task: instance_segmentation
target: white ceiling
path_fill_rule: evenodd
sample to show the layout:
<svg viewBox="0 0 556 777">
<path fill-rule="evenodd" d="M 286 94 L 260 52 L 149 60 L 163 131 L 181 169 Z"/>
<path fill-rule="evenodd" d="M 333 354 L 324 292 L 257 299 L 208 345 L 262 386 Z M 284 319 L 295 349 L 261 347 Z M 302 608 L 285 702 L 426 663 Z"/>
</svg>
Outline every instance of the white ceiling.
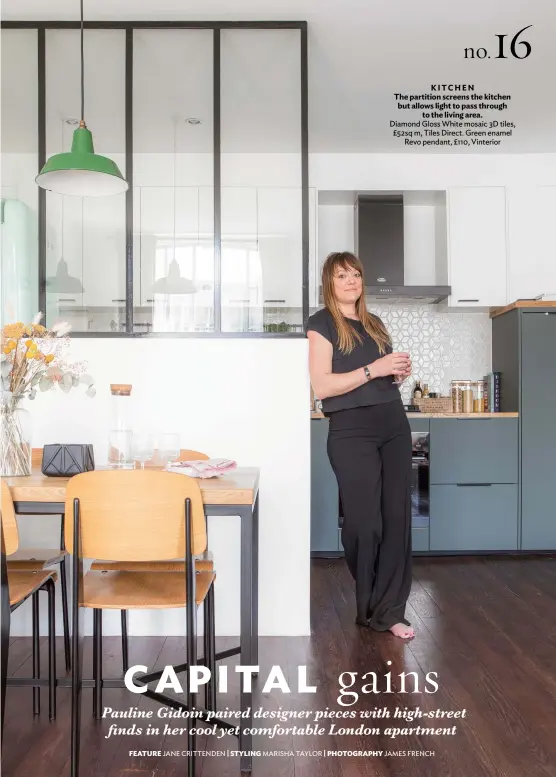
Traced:
<svg viewBox="0 0 556 777">
<path fill-rule="evenodd" d="M 307 20 L 309 31 L 309 93 L 310 151 L 315 152 L 391 152 L 454 151 L 453 147 L 420 148 L 402 145 L 401 138 L 393 138 L 389 120 L 414 120 L 417 112 L 397 111 L 393 93 L 429 93 L 431 83 L 471 83 L 480 92 L 511 94 L 508 111 L 492 111 L 488 118 L 515 122 L 514 135 L 495 147 L 457 147 L 460 152 L 483 153 L 556 152 L 556 102 L 553 98 L 553 75 L 556 71 L 556 49 L 553 40 L 556 23 L 556 2 L 552 0 L 468 0 L 460 4 L 443 0 L 239 0 L 191 0 L 165 0 L 164 13 L 154 0 L 85 0 L 85 14 L 88 19 L 178 20 Z M 290 71 L 288 64 L 270 56 L 264 58 L 264 46 L 256 55 L 262 57 L 260 69 L 247 56 L 240 66 L 245 79 L 251 71 L 254 84 L 247 83 L 242 96 L 229 93 L 228 105 L 243 98 L 243 128 L 230 119 L 230 134 L 245 132 L 245 126 L 252 126 L 251 139 L 260 133 L 261 126 L 272 127 L 274 140 L 287 137 L 293 94 L 278 86 L 271 95 L 260 75 L 272 60 L 276 65 L 269 81 L 278 84 Z M 77 0 L 2 0 L 2 19 L 78 19 L 79 6 Z M 527 59 L 496 59 L 497 34 L 507 34 L 508 43 L 516 32 L 527 25 L 534 25 L 521 36 L 533 46 Z M 470 46 L 490 48 L 491 59 L 464 60 L 463 49 Z M 246 96 L 252 88 L 251 108 L 246 108 Z M 257 120 L 264 113 L 267 122 Z M 285 145 L 291 150 L 291 139 Z"/>
</svg>

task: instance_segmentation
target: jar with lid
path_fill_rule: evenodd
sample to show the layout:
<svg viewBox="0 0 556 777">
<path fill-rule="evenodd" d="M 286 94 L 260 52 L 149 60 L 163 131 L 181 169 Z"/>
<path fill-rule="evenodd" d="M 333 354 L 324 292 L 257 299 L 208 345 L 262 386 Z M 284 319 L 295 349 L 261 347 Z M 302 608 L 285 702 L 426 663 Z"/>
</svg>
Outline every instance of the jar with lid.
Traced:
<svg viewBox="0 0 556 777">
<path fill-rule="evenodd" d="M 485 409 L 484 404 L 484 383 L 481 379 L 474 384 L 475 393 L 474 404 L 474 412 L 483 413 Z"/>
<path fill-rule="evenodd" d="M 110 384 L 112 398 L 111 421 L 109 438 L 108 461 L 108 467 L 116 469 L 134 469 L 132 446 L 133 437 L 132 428 L 132 402 L 131 398 L 132 384 Z"/>
<path fill-rule="evenodd" d="M 452 380 L 451 383 L 452 409 L 454 413 L 468 412 L 472 412 L 473 404 L 472 398 L 473 394 L 471 380 Z M 467 408 L 469 406 L 469 397 L 471 397 L 471 410 L 464 410 L 464 392 L 471 392 L 465 395 Z"/>
</svg>

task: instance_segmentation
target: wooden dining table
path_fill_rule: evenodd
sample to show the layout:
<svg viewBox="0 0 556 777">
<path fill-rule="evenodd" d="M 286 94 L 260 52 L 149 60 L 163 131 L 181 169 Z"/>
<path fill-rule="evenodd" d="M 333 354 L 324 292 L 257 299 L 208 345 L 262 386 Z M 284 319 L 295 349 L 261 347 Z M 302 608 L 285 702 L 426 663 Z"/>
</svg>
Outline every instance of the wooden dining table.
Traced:
<svg viewBox="0 0 556 777">
<path fill-rule="evenodd" d="M 231 473 L 214 478 L 198 479 L 206 516 L 239 516 L 241 521 L 240 556 L 240 646 L 215 654 L 217 659 L 239 654 L 241 666 L 258 666 L 258 582 L 259 526 L 258 516 L 259 504 L 259 469 L 239 467 Z M 62 477 L 46 477 L 37 468 L 28 476 L 4 478 L 10 489 L 17 515 L 64 515 L 66 490 L 70 478 Z M 241 717 L 239 741 L 241 771 L 251 771 L 252 735 L 245 730 L 252 728 L 252 692 L 244 691 L 242 686 L 240 695 Z M 9 596 L 3 538 L 2 533 L 2 630 L 4 638 L 6 622 L 9 629 Z M 57 685 L 66 685 L 70 678 L 60 678 Z"/>
</svg>

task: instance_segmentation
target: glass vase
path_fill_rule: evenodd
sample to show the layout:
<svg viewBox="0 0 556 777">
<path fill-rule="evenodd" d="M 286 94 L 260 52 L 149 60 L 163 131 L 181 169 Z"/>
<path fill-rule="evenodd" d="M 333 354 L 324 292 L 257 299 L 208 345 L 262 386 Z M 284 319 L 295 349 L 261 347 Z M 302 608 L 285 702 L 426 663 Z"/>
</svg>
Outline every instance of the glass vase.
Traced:
<svg viewBox="0 0 556 777">
<path fill-rule="evenodd" d="M 0 406 L 0 476 L 25 476 L 31 474 L 32 434 L 32 423 L 30 413 L 19 405 L 21 397 L 15 397 L 7 391 L 3 394 Z"/>
</svg>

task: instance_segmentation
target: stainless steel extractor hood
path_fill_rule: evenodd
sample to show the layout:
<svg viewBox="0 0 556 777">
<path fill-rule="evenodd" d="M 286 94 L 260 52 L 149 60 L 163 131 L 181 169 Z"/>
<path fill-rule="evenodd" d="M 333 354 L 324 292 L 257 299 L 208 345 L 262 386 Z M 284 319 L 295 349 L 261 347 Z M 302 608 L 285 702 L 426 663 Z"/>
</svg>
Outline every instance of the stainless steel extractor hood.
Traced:
<svg viewBox="0 0 556 777">
<path fill-rule="evenodd" d="M 356 253 L 363 263 L 365 275 L 365 298 L 371 302 L 402 303 L 410 301 L 423 304 L 436 304 L 446 299 L 451 293 L 451 286 L 439 285 L 413 286 L 404 284 L 404 246 L 403 195 L 380 195 L 378 196 L 362 196 L 358 198 L 355 207 L 355 241 Z"/>
</svg>

